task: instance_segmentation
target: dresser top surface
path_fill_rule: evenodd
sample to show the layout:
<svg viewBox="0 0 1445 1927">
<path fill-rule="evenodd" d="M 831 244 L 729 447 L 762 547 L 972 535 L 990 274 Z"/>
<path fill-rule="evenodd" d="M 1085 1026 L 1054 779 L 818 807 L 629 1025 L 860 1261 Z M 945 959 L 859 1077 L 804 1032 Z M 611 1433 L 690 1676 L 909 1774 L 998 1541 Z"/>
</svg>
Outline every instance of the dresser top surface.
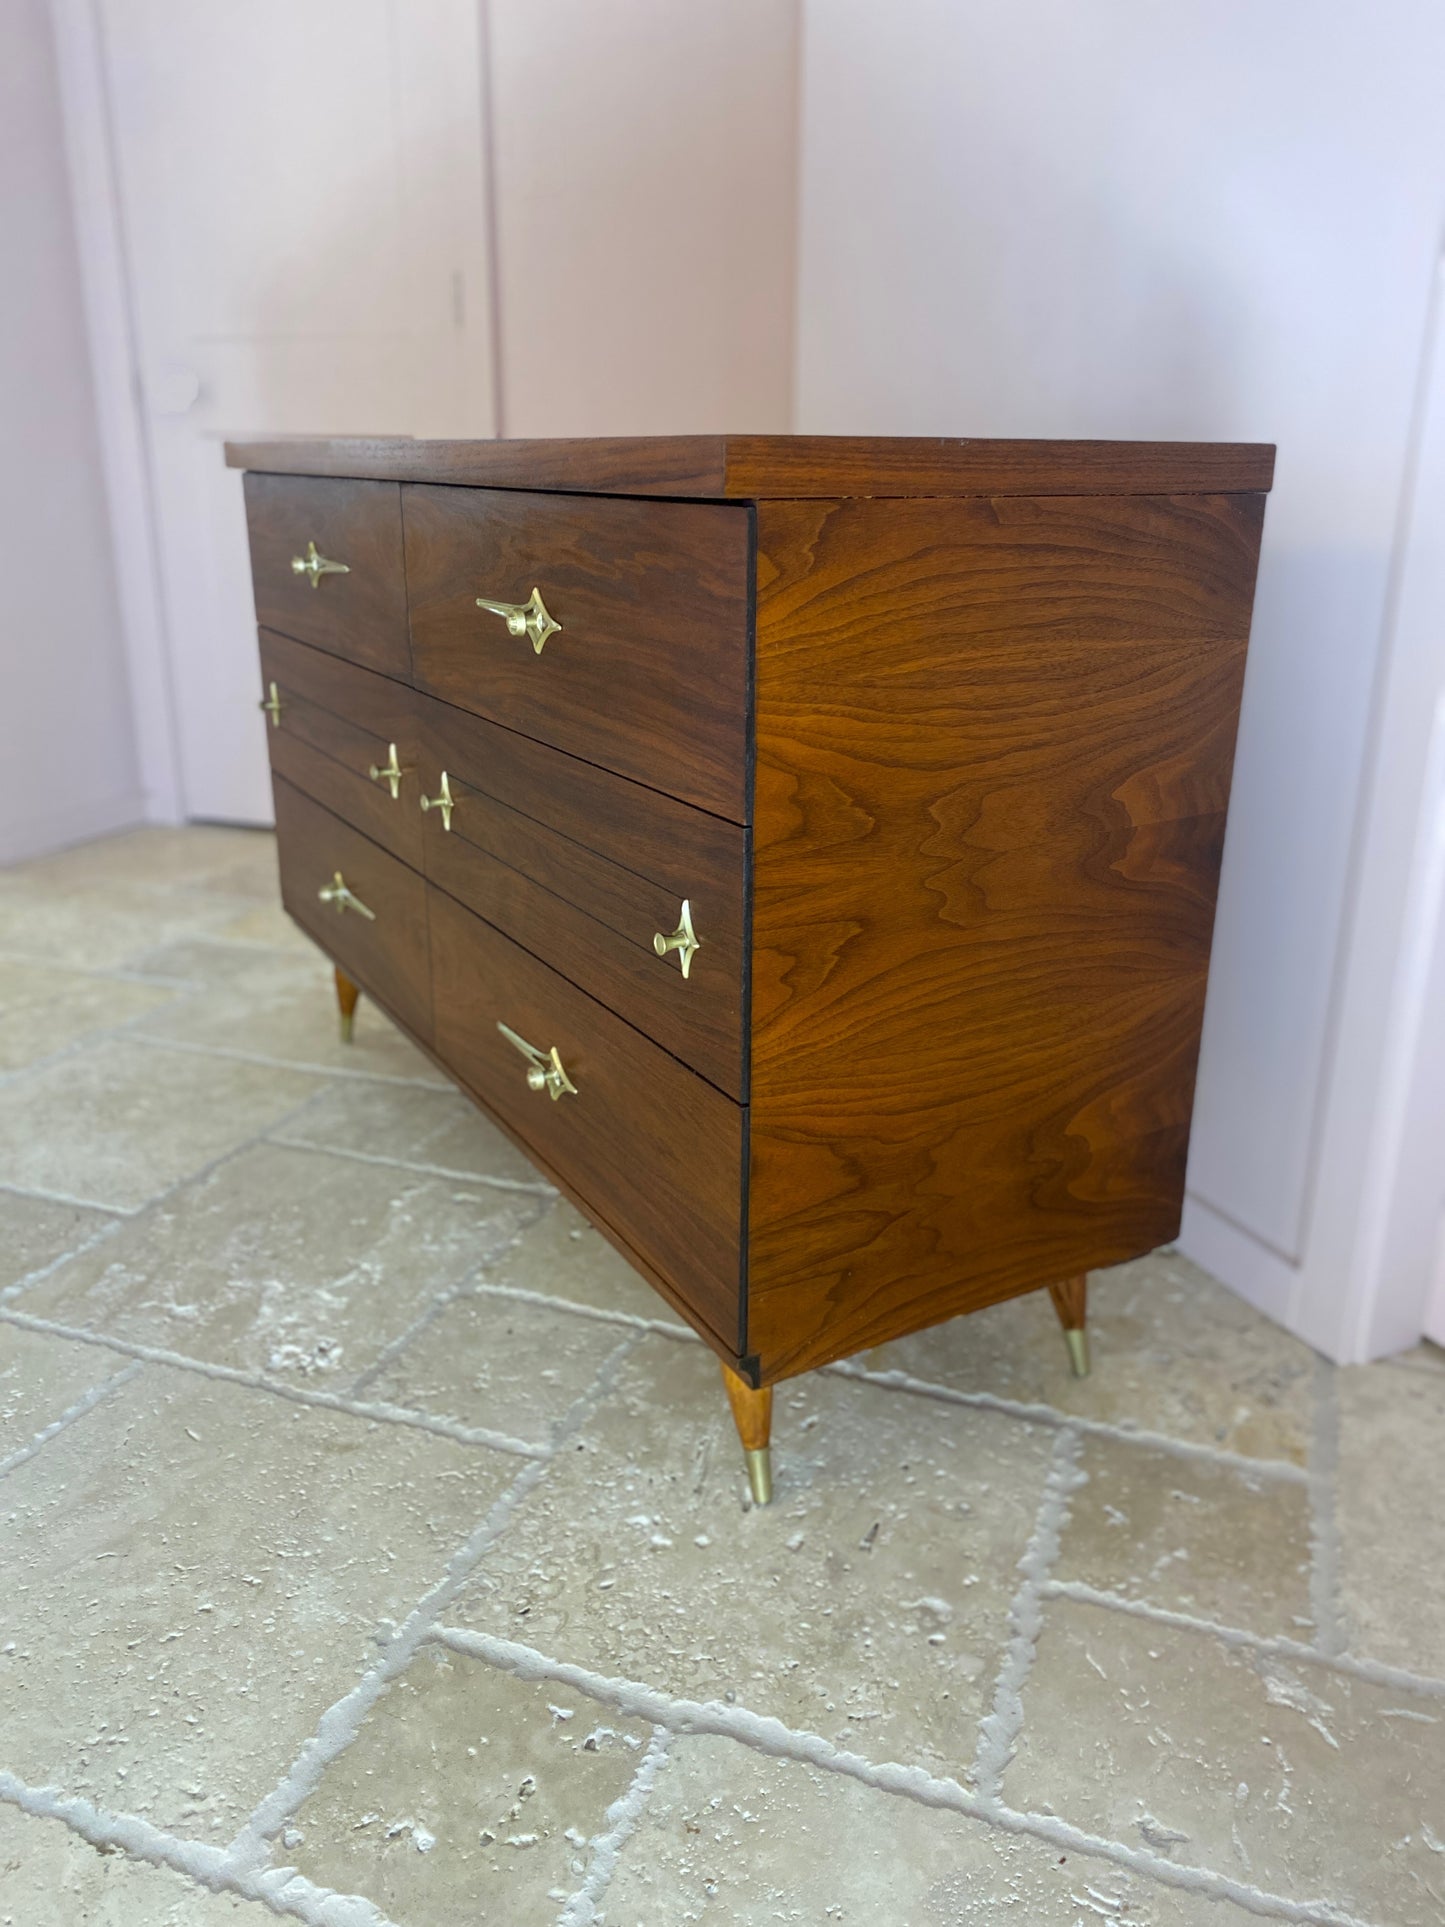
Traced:
<svg viewBox="0 0 1445 1927">
<path fill-rule="evenodd" d="M 274 473 L 569 492 L 732 500 L 1028 495 L 1208 494 L 1268 490 L 1273 474 L 1275 448 L 1268 444 L 760 435 L 492 440 L 428 440 L 403 437 L 263 438 L 226 443 L 228 466 Z"/>
</svg>

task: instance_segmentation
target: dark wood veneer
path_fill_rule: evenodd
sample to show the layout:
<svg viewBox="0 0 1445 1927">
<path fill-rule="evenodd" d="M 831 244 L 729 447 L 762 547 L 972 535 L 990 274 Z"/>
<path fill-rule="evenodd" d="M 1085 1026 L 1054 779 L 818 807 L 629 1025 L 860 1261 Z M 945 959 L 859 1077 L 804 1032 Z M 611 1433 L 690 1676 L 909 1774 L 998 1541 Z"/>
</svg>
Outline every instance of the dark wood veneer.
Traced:
<svg viewBox="0 0 1445 1927">
<path fill-rule="evenodd" d="M 1254 496 L 1065 502 L 768 504 L 760 508 L 748 1345 L 772 1379 L 955 1314 L 1150 1249 L 1176 1232 L 1262 501 Z"/>
<path fill-rule="evenodd" d="M 755 435 L 459 441 L 364 437 L 242 441 L 226 445 L 231 466 L 273 472 L 646 497 L 697 497 L 723 499 L 897 497 L 1027 494 L 1102 495 L 1267 490 L 1272 484 L 1274 449 L 1256 444 Z"/>
<path fill-rule="evenodd" d="M 432 1037 L 432 978 L 429 952 L 426 884 L 418 874 L 273 772 L 282 896 L 286 910 L 342 969 L 348 978 L 399 1016 L 411 1033 L 428 1042 Z M 376 918 L 373 922 L 354 910 L 339 911 L 318 898 L 319 888 L 330 884 L 337 871 Z"/>
<path fill-rule="evenodd" d="M 745 1114 L 740 1107 L 552 970 L 438 890 L 430 890 L 430 913 L 438 1056 L 551 1166 L 566 1173 L 580 1196 L 597 1200 L 609 1223 L 667 1279 L 718 1345 L 733 1355 L 740 1321 L 741 1234 L 739 1183 Z M 527 1062 L 497 1029 L 501 1021 L 545 1053 L 556 1047 L 578 1091 L 557 1100 L 527 1088 Z"/>
<path fill-rule="evenodd" d="M 285 705 L 272 741 L 286 902 L 300 922 L 510 1132 L 751 1386 L 758 1387 L 978 1306 L 1045 1285 L 1079 1330 L 1088 1270 L 1141 1253 L 1176 1233 L 1261 520 L 1274 452 L 1261 447 L 729 436 L 506 444 L 363 441 L 241 445 L 229 459 L 276 472 L 247 478 L 263 618 L 263 665 Z M 321 548 L 388 555 L 395 508 L 395 589 L 349 605 L 277 573 L 300 504 Z M 474 602 L 480 593 L 523 602 L 535 583 L 564 629 L 538 655 Z M 535 1092 L 497 1020 L 561 1055 L 579 1090 L 555 1103 Z M 648 947 L 688 897 L 703 941 L 689 981 Z M 315 900 L 335 867 L 384 915 L 374 927 Z M 393 740 L 410 772 L 398 812 L 363 772 Z M 457 804 L 450 831 L 417 807 L 445 770 Z"/>
<path fill-rule="evenodd" d="M 412 486 L 402 494 L 415 683 L 432 695 L 735 821 L 747 821 L 746 783 L 749 517 L 745 509 L 705 505 L 574 499 L 529 493 Z M 536 585 L 561 629 L 539 653 L 476 603 L 479 595 L 523 605 Z"/>
<path fill-rule="evenodd" d="M 399 490 L 395 484 L 376 481 L 320 481 L 305 477 L 246 474 L 245 491 L 257 622 L 383 673 L 405 678 L 410 671 Z M 312 540 L 325 558 L 346 565 L 348 574 L 323 576 L 315 587 L 290 566 Z"/>
</svg>

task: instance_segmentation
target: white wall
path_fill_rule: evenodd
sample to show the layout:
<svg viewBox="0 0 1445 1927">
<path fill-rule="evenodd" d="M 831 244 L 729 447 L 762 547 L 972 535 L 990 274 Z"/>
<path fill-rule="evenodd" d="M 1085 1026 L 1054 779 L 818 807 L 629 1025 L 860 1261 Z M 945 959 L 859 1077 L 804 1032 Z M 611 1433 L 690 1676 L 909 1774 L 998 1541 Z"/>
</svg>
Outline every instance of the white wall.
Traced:
<svg viewBox="0 0 1445 1927">
<path fill-rule="evenodd" d="M 1263 1250 L 1294 1261 L 1304 1242 L 1361 768 L 1445 196 L 1445 11 L 1436 0 L 1172 0 L 1014 0 L 1005 8 L 920 0 L 808 0 L 804 30 L 796 428 L 808 431 L 1260 439 L 1279 443 L 1278 481 L 1269 506 L 1199 1087 L 1189 1185 L 1196 1204 Z"/>
<path fill-rule="evenodd" d="M 502 432 L 508 436 L 786 430 L 790 415 L 796 202 L 797 0 L 730 0 L 706 5 L 667 0 L 489 0 Z"/>
<path fill-rule="evenodd" d="M 115 586 L 49 22 L 43 0 L 8 0 L 0 9 L 0 445 L 0 849 L 2 863 L 141 820 L 143 814 L 124 665 L 115 612 Z"/>
</svg>

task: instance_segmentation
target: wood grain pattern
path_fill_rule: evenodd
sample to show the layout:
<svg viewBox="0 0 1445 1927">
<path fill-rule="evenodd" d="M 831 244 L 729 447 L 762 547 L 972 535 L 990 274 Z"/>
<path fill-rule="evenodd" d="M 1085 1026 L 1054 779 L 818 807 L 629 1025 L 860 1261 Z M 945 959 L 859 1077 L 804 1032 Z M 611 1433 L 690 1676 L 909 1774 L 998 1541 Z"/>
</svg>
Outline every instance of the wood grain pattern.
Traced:
<svg viewBox="0 0 1445 1927">
<path fill-rule="evenodd" d="M 737 435 L 493 441 L 457 441 L 364 437 L 236 442 L 226 446 L 230 466 L 272 472 L 622 495 L 738 499 L 869 498 L 1025 494 L 1173 494 L 1268 490 L 1272 480 L 1274 448 L 1260 444 Z"/>
<path fill-rule="evenodd" d="M 244 482 L 256 611 L 259 624 L 382 672 L 405 679 L 410 672 L 399 494 L 396 484 L 247 474 Z M 324 576 L 315 588 L 291 569 L 292 557 L 304 554 L 309 539 L 327 559 L 347 565 L 349 574 Z"/>
<path fill-rule="evenodd" d="M 273 774 L 282 898 L 289 915 L 316 941 L 348 979 L 401 1019 L 412 1033 L 425 1041 L 432 1038 L 432 994 L 428 936 L 426 885 L 422 877 L 278 776 Z M 375 917 L 374 922 L 351 910 L 339 912 L 317 896 L 337 871 Z"/>
<path fill-rule="evenodd" d="M 402 499 L 415 683 L 434 696 L 737 822 L 747 821 L 747 704 L 750 517 L 745 510 L 711 505 L 595 500 L 461 488 L 407 487 Z M 562 630 L 536 655 L 528 639 L 511 636 L 504 621 L 476 607 L 479 595 L 522 605 L 536 586 Z"/>
<path fill-rule="evenodd" d="M 1262 502 L 1248 497 L 764 505 L 759 509 L 750 1271 L 746 1339 L 765 1383 L 959 1312 L 1148 1250 L 1176 1232 Z"/>
<path fill-rule="evenodd" d="M 754 1389 L 724 1362 L 722 1369 L 722 1378 L 740 1441 L 746 1452 L 768 1448 L 770 1442 L 773 1396 L 772 1388 Z"/>
<path fill-rule="evenodd" d="M 745 1115 L 741 1108 L 555 972 L 438 890 L 430 889 L 430 920 L 436 1017 L 435 1041 L 438 1058 L 554 1170 L 668 1281 L 721 1351 L 737 1356 L 740 1314 L 742 1160 Z M 527 1062 L 497 1029 L 501 1021 L 545 1053 L 556 1047 L 577 1091 L 556 1101 L 527 1087 Z"/>
<path fill-rule="evenodd" d="M 1087 1320 L 1087 1273 L 1081 1273 L 1065 1280 L 1053 1282 L 1048 1287 L 1052 1302 L 1061 1325 L 1065 1331 L 1085 1329 Z"/>
<path fill-rule="evenodd" d="M 275 682 L 283 702 L 279 723 L 266 731 L 272 770 L 419 871 L 422 867 L 423 820 L 419 807 L 418 745 L 412 692 L 396 682 L 264 629 L 260 638 L 263 678 Z M 393 799 L 389 783 L 370 780 L 369 769 L 387 767 L 394 742 L 399 765 L 407 771 Z"/>
<path fill-rule="evenodd" d="M 428 878 L 530 951 L 734 1098 L 747 1096 L 743 1028 L 742 864 L 710 893 L 704 880 L 692 905 L 703 943 L 685 980 L 674 958 L 654 956 L 652 933 L 675 929 L 681 898 L 473 788 L 446 764 L 456 805 L 448 832 L 435 811 L 425 819 L 424 856 Z M 421 767 L 430 783 L 443 766 L 425 747 Z"/>
</svg>

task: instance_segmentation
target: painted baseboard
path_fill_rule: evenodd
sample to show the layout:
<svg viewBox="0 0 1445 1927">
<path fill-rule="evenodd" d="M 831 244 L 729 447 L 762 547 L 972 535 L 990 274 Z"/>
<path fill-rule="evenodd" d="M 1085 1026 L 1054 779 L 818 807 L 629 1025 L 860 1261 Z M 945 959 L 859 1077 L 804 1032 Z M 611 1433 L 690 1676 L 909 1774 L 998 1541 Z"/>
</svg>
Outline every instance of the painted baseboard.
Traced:
<svg viewBox="0 0 1445 1927">
<path fill-rule="evenodd" d="M 1286 1326 L 1299 1274 L 1297 1266 L 1259 1241 L 1255 1236 L 1230 1221 L 1199 1197 L 1187 1193 L 1177 1249 L 1266 1315 Z"/>
<path fill-rule="evenodd" d="M 138 792 L 116 796 L 51 804 L 44 809 L 19 821 L 0 822 L 0 867 L 47 855 L 67 846 L 137 826 L 147 821 L 145 798 Z"/>
</svg>

